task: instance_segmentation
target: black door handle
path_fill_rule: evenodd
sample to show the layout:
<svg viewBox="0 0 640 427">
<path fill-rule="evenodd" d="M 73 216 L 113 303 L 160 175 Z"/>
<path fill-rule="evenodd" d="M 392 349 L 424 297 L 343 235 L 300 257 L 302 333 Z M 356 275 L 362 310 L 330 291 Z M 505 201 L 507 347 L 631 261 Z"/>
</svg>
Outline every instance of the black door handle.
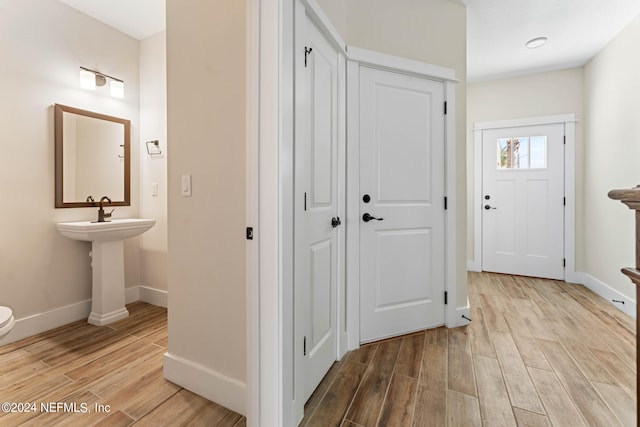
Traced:
<svg viewBox="0 0 640 427">
<path fill-rule="evenodd" d="M 497 209 L 496 207 L 492 207 L 489 205 L 485 205 L 484 208 L 486 210 L 493 209 Z"/>
<path fill-rule="evenodd" d="M 380 221 L 384 219 L 382 218 L 377 218 L 372 216 L 368 213 L 364 213 L 366 214 L 363 214 L 362 218 L 364 222 L 368 222 L 372 220 L 376 220 Z"/>
<path fill-rule="evenodd" d="M 333 228 L 335 228 L 340 225 L 341 225 L 341 221 L 339 217 L 333 217 L 331 221 L 331 224 Z"/>
</svg>

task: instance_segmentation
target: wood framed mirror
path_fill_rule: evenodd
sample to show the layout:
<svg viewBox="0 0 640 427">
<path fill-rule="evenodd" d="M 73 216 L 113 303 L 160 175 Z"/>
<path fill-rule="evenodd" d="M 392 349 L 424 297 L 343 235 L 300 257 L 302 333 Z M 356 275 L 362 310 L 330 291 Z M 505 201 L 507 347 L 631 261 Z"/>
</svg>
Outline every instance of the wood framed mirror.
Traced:
<svg viewBox="0 0 640 427">
<path fill-rule="evenodd" d="M 131 129 L 130 120 L 106 115 L 59 104 L 54 104 L 55 151 L 55 208 L 96 207 L 97 203 L 88 202 L 87 198 L 91 195 L 96 202 L 104 195 L 112 199 L 110 206 L 130 206 L 130 155 Z"/>
</svg>

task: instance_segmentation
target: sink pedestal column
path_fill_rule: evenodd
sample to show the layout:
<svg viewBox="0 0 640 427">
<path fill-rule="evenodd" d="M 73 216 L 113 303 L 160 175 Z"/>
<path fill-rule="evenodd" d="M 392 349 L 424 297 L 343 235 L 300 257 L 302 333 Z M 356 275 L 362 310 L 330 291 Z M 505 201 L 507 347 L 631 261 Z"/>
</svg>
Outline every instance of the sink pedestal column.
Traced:
<svg viewBox="0 0 640 427">
<path fill-rule="evenodd" d="M 93 325 L 102 326 L 127 317 L 129 313 L 125 306 L 124 254 L 123 240 L 115 241 L 92 241 L 92 306 L 91 313 L 88 319 L 88 323 Z"/>
</svg>

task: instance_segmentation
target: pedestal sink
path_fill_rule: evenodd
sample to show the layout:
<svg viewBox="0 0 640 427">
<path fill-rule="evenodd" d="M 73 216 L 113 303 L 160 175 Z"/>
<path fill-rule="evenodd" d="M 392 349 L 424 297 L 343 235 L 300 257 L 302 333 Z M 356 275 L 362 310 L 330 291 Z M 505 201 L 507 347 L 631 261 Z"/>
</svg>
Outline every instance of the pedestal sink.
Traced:
<svg viewBox="0 0 640 427">
<path fill-rule="evenodd" d="M 85 221 L 77 222 L 57 223 L 57 229 L 62 235 L 71 239 L 92 242 L 91 262 L 92 270 L 92 309 L 87 323 L 102 326 L 129 316 L 125 304 L 124 257 L 123 240 L 143 233 L 155 225 L 156 221 L 152 219 L 115 219 L 108 222 L 95 222 Z"/>
</svg>

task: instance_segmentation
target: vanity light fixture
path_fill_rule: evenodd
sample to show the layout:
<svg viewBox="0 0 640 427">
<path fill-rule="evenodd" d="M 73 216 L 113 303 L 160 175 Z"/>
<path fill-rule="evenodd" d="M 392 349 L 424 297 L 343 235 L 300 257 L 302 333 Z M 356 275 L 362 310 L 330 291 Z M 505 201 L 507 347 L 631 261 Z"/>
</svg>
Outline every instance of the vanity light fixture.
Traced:
<svg viewBox="0 0 640 427">
<path fill-rule="evenodd" d="M 101 87 L 106 85 L 107 80 L 109 80 L 110 86 L 110 96 L 117 98 L 124 98 L 124 81 L 108 75 L 84 67 L 80 67 L 80 85 L 83 89 L 94 90 L 98 87 Z"/>
<path fill-rule="evenodd" d="M 545 44 L 548 40 L 548 38 L 546 37 L 538 37 L 530 40 L 525 43 L 525 46 L 530 49 L 534 49 L 540 47 Z"/>
</svg>

